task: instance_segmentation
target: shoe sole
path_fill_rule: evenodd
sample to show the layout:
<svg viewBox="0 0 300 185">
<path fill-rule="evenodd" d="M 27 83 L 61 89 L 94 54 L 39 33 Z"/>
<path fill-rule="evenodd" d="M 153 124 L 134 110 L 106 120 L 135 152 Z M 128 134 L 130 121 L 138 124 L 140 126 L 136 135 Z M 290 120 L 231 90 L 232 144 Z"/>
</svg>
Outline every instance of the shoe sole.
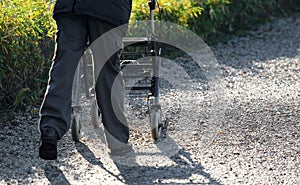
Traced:
<svg viewBox="0 0 300 185">
<path fill-rule="evenodd" d="M 41 159 L 48 160 L 56 160 L 57 158 L 57 151 L 55 146 L 53 146 L 53 145 L 49 147 L 49 144 L 47 147 L 47 144 L 42 144 L 39 149 L 39 155 Z M 52 147 L 52 149 L 49 150 L 49 148 L 50 148 Z"/>
</svg>

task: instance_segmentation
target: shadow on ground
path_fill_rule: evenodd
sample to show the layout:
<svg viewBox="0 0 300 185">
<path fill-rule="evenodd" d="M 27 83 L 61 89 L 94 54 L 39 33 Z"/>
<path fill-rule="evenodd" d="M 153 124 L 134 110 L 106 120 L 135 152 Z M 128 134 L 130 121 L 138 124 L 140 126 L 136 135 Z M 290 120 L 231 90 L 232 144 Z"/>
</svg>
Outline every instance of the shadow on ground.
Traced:
<svg viewBox="0 0 300 185">
<path fill-rule="evenodd" d="M 62 171 L 56 166 L 52 165 L 48 163 L 47 162 L 47 166 L 46 164 L 44 168 L 46 178 L 48 179 L 51 185 L 63 184 L 64 185 L 71 185 L 70 183 L 65 176 L 63 172 L 64 171 Z"/>
<path fill-rule="evenodd" d="M 200 164 L 192 160 L 191 154 L 184 149 L 180 149 L 177 153 L 168 158 L 173 161 L 175 165 L 169 166 L 161 166 L 157 167 L 151 166 L 142 166 L 136 163 L 134 164 L 126 164 L 115 162 L 115 164 L 124 180 L 123 180 L 117 175 L 113 173 L 103 165 L 103 164 L 84 143 L 77 143 L 76 146 L 77 151 L 87 160 L 90 164 L 99 166 L 111 175 L 115 177 L 119 181 L 129 185 L 140 184 L 180 184 L 211 184 L 220 185 L 222 184 L 215 179 L 208 173 L 206 173 L 204 167 Z M 164 153 L 164 146 L 157 143 L 157 147 Z M 167 138 L 174 143 L 168 143 L 171 145 L 178 145 L 172 139 Z M 135 153 L 134 156 L 144 155 L 140 153 Z M 193 177 L 197 176 L 196 181 Z M 156 155 L 154 153 L 150 155 Z M 200 177 L 201 180 L 197 179 Z"/>
</svg>

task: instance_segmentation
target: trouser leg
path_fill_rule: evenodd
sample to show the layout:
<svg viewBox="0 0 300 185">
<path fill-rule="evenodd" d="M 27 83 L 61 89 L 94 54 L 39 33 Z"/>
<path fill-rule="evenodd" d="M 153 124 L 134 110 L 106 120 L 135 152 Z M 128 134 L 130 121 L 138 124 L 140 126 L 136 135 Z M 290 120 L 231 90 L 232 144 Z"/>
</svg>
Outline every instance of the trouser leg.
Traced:
<svg viewBox="0 0 300 185">
<path fill-rule="evenodd" d="M 89 20 L 89 35 L 91 39 L 92 43 L 92 48 L 94 56 L 94 64 L 95 76 L 96 82 L 95 87 L 98 105 L 102 114 L 102 121 L 104 125 L 107 141 L 109 145 L 112 145 L 119 141 L 123 143 L 127 143 L 129 136 L 129 130 L 126 118 L 124 112 L 124 84 L 123 79 L 120 73 L 119 50 L 121 49 L 121 45 L 122 39 L 124 32 L 121 30 L 112 29 L 115 27 L 114 26 L 102 21 L 94 19 Z M 98 36 L 103 35 L 100 37 Z"/>
<path fill-rule="evenodd" d="M 116 139 L 124 143 L 127 143 L 129 136 L 129 130 L 126 118 L 124 114 L 124 85 L 123 80 L 112 64 L 114 60 L 115 62 L 117 57 L 115 53 L 103 67 L 98 78 L 96 82 L 97 95 L 100 108 L 102 115 L 102 121 L 104 125 L 107 141 L 109 145 L 115 144 L 117 142 Z"/>
<path fill-rule="evenodd" d="M 71 107 L 72 87 L 74 74 L 77 66 L 86 44 L 87 36 L 86 26 L 83 19 L 80 18 L 80 17 L 69 14 L 67 15 L 62 15 L 56 18 L 58 29 L 56 41 L 56 48 L 55 55 L 49 75 L 49 79 L 47 88 L 42 105 L 40 111 L 40 121 L 39 125 L 41 129 L 48 127 L 54 128 L 58 133 L 59 139 L 66 133 L 69 128 L 71 113 Z"/>
</svg>

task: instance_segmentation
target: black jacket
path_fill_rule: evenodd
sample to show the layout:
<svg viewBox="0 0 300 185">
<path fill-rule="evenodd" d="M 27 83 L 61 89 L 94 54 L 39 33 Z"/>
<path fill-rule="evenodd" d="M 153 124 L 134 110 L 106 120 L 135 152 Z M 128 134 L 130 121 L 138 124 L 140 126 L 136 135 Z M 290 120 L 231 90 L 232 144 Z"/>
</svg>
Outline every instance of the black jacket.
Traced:
<svg viewBox="0 0 300 185">
<path fill-rule="evenodd" d="M 132 1 L 133 0 L 57 0 L 54 9 L 54 17 L 60 14 L 65 13 L 74 13 L 80 15 L 84 15 L 91 16 L 98 19 L 109 22 L 110 23 L 117 26 L 128 23 L 131 11 Z"/>
</svg>

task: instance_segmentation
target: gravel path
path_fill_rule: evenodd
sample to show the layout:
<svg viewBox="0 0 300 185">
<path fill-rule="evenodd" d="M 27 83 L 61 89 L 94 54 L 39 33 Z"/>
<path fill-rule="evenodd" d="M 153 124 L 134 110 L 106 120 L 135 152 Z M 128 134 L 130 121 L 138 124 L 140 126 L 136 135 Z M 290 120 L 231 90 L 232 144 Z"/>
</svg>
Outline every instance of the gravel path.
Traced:
<svg viewBox="0 0 300 185">
<path fill-rule="evenodd" d="M 146 115 L 146 103 L 144 99 L 134 100 L 128 108 L 128 117 L 132 127 L 130 139 L 134 147 L 135 155 L 112 159 L 108 156 L 104 141 L 101 127 L 97 129 L 92 128 L 89 112 L 89 103 L 85 102 L 84 107 L 84 125 L 82 129 L 83 137 L 80 143 L 74 143 L 69 132 L 59 143 L 59 160 L 48 162 L 38 159 L 38 135 L 37 118 L 31 115 L 18 115 L 9 122 L 0 121 L 0 184 L 128 184 L 132 185 L 157 184 L 270 184 L 300 184 L 300 81 L 300 14 L 295 14 L 287 18 L 279 18 L 270 23 L 263 25 L 256 30 L 248 32 L 245 36 L 234 38 L 226 44 L 220 44 L 211 48 L 221 67 L 225 77 L 218 82 L 225 86 L 219 94 L 222 98 L 220 106 L 212 106 L 211 91 L 202 77 L 191 78 L 179 75 L 177 85 L 173 85 L 164 80 L 163 85 L 165 89 L 162 93 L 163 114 L 170 117 L 170 124 L 167 137 L 158 143 L 152 143 Z M 175 61 L 182 66 L 187 65 L 188 71 L 194 74 L 193 67 L 186 63 L 190 58 L 179 58 Z M 163 67 L 170 73 L 176 74 L 178 69 L 166 60 Z M 209 119 L 216 108 L 222 110 L 219 119 Z M 163 70 L 163 75 L 169 75 Z"/>
</svg>

